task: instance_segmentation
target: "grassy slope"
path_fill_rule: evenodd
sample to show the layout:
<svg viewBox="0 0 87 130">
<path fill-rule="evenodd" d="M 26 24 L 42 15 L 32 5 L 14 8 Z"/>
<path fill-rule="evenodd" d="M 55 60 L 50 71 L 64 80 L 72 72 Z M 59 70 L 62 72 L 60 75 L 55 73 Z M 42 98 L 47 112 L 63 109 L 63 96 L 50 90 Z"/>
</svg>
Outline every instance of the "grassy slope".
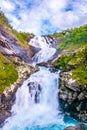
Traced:
<svg viewBox="0 0 87 130">
<path fill-rule="evenodd" d="M 0 51 L 0 93 L 2 93 L 5 88 L 5 87 L 9 86 L 16 81 L 18 77 L 18 73 L 12 61 L 12 59 L 8 60 Z M 30 48 L 29 47 L 29 44 L 28 46 L 26 40 L 32 36 L 31 34 L 22 32 L 18 32 L 12 28 L 13 27 L 9 24 L 7 19 L 1 11 L 0 12 L 0 27 L 2 27 L 5 31 L 6 32 L 10 35 L 14 37 L 18 42 L 20 45 L 26 49 Z M 15 58 L 14 59 L 15 61 Z"/>
<path fill-rule="evenodd" d="M 62 71 L 68 71 L 70 69 L 72 72 L 73 79 L 76 79 L 79 84 L 87 87 L 87 25 L 84 26 L 70 30 L 67 30 L 61 33 L 56 33 L 55 32 L 54 36 L 55 38 L 58 35 L 60 34 L 60 38 L 63 40 L 61 40 L 62 42 L 56 47 L 59 48 L 60 48 L 61 52 L 60 57 L 53 63 L 56 68 L 60 67 L 64 70 Z M 71 65 L 71 70 L 70 68 Z M 57 35 L 55 36 L 55 34 Z"/>
<path fill-rule="evenodd" d="M 0 54 L 0 93 L 2 93 L 5 88 L 6 87 L 10 85 L 16 81 L 18 77 L 18 73 L 14 66 L 11 62 L 12 61 L 9 61 L 1 52 Z"/>
<path fill-rule="evenodd" d="M 29 47 L 29 45 L 27 43 L 27 39 L 32 37 L 33 36 L 35 35 L 23 32 L 19 32 L 14 29 L 13 28 L 9 23 L 7 19 L 3 13 L 3 12 L 0 11 L 0 26 L 4 28 L 4 29 L 8 34 L 12 36 L 17 40 L 20 45 L 26 49 L 30 48 Z"/>
</svg>

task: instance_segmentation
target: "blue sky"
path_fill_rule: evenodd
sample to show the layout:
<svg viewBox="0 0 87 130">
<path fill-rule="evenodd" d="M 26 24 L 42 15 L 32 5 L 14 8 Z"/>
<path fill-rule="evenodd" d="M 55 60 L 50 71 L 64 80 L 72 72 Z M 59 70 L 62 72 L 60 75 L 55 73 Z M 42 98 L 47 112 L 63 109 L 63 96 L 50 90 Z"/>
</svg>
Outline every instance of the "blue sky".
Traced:
<svg viewBox="0 0 87 130">
<path fill-rule="evenodd" d="M 75 27 L 78 27 L 82 25 L 87 24 L 87 0 L 0 0 L 0 6 L 2 10 L 5 14 L 13 27 L 19 31 L 23 31 L 33 33 L 36 35 L 39 35 L 52 33 L 56 31 L 59 31 Z"/>
</svg>

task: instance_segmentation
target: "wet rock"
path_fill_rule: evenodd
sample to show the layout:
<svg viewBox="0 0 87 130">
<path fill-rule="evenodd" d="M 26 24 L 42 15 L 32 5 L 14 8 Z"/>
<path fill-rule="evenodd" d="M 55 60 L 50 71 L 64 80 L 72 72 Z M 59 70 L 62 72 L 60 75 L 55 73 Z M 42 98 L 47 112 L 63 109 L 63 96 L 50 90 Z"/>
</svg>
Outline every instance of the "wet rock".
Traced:
<svg viewBox="0 0 87 130">
<path fill-rule="evenodd" d="M 0 128 L 3 124 L 3 123 L 5 120 L 7 118 L 12 115 L 11 114 L 11 113 L 7 111 L 3 110 L 0 110 Z"/>
<path fill-rule="evenodd" d="M 1 95 L 1 103 L 5 105 L 6 101 L 6 97 L 4 93 Z"/>
<path fill-rule="evenodd" d="M 69 72 L 63 72 L 60 74 L 59 85 L 59 95 L 58 93 L 59 97 L 60 105 L 63 111 L 66 115 L 69 115 L 73 117 L 78 120 L 82 121 L 87 122 L 87 105 L 86 100 L 87 102 L 87 97 L 86 95 L 87 91 L 83 86 L 79 85 L 76 81 L 72 79 L 72 75 L 71 71 Z"/>
<path fill-rule="evenodd" d="M 30 45 L 31 57 L 32 57 L 38 52 L 42 49 L 38 48 L 37 48 Z"/>
<path fill-rule="evenodd" d="M 62 130 L 85 130 L 84 125 L 85 124 L 80 123 L 82 124 L 79 124 L 75 126 L 70 126 Z"/>
<path fill-rule="evenodd" d="M 38 103 L 40 100 L 40 96 L 42 88 L 41 87 L 39 83 L 37 82 L 29 82 L 29 84 L 28 82 L 29 92 L 31 96 L 31 98 L 33 98 L 35 103 Z"/>
<path fill-rule="evenodd" d="M 56 48 L 56 47 L 61 41 L 61 39 L 59 38 L 55 38 L 51 36 L 43 36 L 45 39 L 48 45 L 49 43 L 51 47 Z"/>
</svg>

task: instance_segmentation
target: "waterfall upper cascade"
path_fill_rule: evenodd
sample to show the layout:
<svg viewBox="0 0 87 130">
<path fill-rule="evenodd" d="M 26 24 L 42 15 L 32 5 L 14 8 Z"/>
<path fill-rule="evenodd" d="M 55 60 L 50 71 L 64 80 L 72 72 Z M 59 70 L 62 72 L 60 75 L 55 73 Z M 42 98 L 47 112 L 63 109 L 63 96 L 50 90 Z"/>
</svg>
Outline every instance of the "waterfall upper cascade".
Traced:
<svg viewBox="0 0 87 130">
<path fill-rule="evenodd" d="M 68 123 L 65 124 L 63 117 L 64 119 L 64 117 L 60 110 L 58 98 L 58 85 L 59 71 L 55 72 L 49 70 L 51 69 L 43 67 L 39 67 L 40 69 L 39 71 L 31 75 L 23 84 L 17 91 L 16 95 L 16 99 L 15 103 L 12 108 L 11 113 L 12 111 L 12 116 L 10 117 L 6 120 L 5 124 L 0 130 L 61 130 L 67 126 L 68 126 Z M 56 49 L 51 47 L 51 46 L 50 42 L 49 45 L 43 37 L 35 37 L 28 43 L 31 45 L 35 47 L 40 48 L 40 51 L 33 57 L 34 61 L 34 62 L 38 63 L 44 61 L 46 62 L 47 61 L 53 56 L 56 51 Z M 69 125 L 71 125 L 73 123 L 70 124 L 70 119 L 69 121 Z"/>
<path fill-rule="evenodd" d="M 49 42 L 49 38 L 48 40 L 47 38 L 38 36 L 39 37 L 36 36 L 32 39 L 31 40 L 29 43 L 29 45 L 31 45 L 37 48 L 40 48 L 40 51 L 38 53 L 37 52 L 33 58 L 33 60 L 35 63 L 46 62 L 51 59 L 54 54 L 56 53 L 56 49 L 51 46 L 53 45 Z"/>
</svg>

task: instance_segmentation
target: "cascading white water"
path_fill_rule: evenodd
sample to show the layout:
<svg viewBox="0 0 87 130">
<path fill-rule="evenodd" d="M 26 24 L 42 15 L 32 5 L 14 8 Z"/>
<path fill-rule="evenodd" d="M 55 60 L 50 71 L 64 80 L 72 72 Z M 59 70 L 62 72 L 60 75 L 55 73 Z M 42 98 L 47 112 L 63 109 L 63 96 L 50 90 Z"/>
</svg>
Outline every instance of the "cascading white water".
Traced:
<svg viewBox="0 0 87 130">
<path fill-rule="evenodd" d="M 36 36 L 32 39 L 31 40 L 29 43 L 29 45 L 31 45 L 37 48 L 38 48 L 42 49 L 37 53 L 35 55 L 33 58 L 33 61 L 35 61 L 35 63 L 46 62 L 51 58 L 53 58 L 51 57 L 55 54 L 56 50 L 55 48 L 52 48 L 50 42 L 48 45 L 45 38 L 43 37 L 37 36 L 39 37 Z"/>
<path fill-rule="evenodd" d="M 54 124 L 57 123 L 61 124 L 62 122 L 62 115 L 59 113 L 61 113 L 58 109 L 59 105 L 58 104 L 58 97 L 57 93 L 58 87 L 57 89 L 58 84 L 57 80 L 59 75 L 58 72 L 54 73 L 50 72 L 47 68 L 41 67 L 39 71 L 34 74 L 33 74 L 23 83 L 22 87 L 18 89 L 16 96 L 16 101 L 12 109 L 13 116 L 8 119 L 8 123 L 3 127 L 3 130 L 23 130 L 21 129 L 25 130 L 26 126 L 29 128 L 36 125 L 36 126 L 38 125 L 42 127 L 46 125 Z M 39 98 L 39 102 L 35 102 L 35 93 L 37 88 L 32 89 L 30 94 L 29 91 L 29 83 L 33 83 L 33 85 L 32 87 L 40 85 L 41 89 Z M 58 121 L 58 117 L 59 115 L 60 119 Z M 32 93 L 32 97 L 31 95 Z"/>
<path fill-rule="evenodd" d="M 63 114 L 61 114 L 61 112 L 59 108 L 58 97 L 58 84 L 59 72 L 51 72 L 48 68 L 42 67 L 40 67 L 40 70 L 29 77 L 18 90 L 16 94 L 16 99 L 15 103 L 12 108 L 11 113 L 12 111 L 12 116 L 7 119 L 5 124 L 3 128 L 0 129 L 1 130 L 62 130 L 66 126 L 69 124 L 65 124 L 63 120 Z M 35 38 L 31 40 L 29 44 L 32 44 L 33 46 L 41 48 L 41 50 L 34 56 L 34 60 L 37 56 L 37 60 L 36 63 L 49 60 L 55 52 L 55 49 L 50 47 L 50 45 L 46 44 L 46 42 L 44 38 L 39 37 L 35 37 Z M 49 49 L 49 53 L 48 55 L 48 51 Z M 43 49 L 44 48 L 46 49 Z M 39 56 L 40 55 L 42 56 Z M 70 125 L 70 122 L 69 123 Z"/>
</svg>

